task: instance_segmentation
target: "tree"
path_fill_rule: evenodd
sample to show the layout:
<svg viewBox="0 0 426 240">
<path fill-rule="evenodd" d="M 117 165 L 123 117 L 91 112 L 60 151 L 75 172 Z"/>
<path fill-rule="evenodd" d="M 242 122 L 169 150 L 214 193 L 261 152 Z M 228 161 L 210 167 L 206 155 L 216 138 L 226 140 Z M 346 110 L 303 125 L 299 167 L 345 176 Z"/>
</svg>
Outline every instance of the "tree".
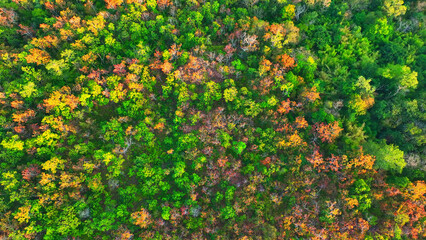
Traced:
<svg viewBox="0 0 426 240">
<path fill-rule="evenodd" d="M 28 181 L 33 180 L 31 179 L 39 175 L 40 173 L 40 171 L 37 166 L 31 166 L 27 168 L 22 171 L 22 175 L 24 179 Z"/>
<path fill-rule="evenodd" d="M 238 93 L 238 90 L 234 87 L 230 87 L 232 88 L 228 88 L 224 90 L 224 98 L 226 102 L 231 102 L 235 100 Z"/>
<path fill-rule="evenodd" d="M 29 50 L 30 54 L 28 54 L 25 58 L 28 64 L 29 63 L 36 63 L 37 65 L 46 64 L 50 61 L 50 55 L 46 52 L 42 50 L 34 48 Z"/>
<path fill-rule="evenodd" d="M 397 17 L 405 14 L 407 10 L 407 7 L 403 5 L 405 1 L 401 0 L 385 0 L 383 5 L 383 9 L 386 13 L 388 16 Z"/>
<path fill-rule="evenodd" d="M 115 9 L 123 3 L 123 0 L 105 0 L 108 9 Z"/>
<path fill-rule="evenodd" d="M 16 22 L 18 16 L 15 11 L 6 9 L 7 8 L 0 8 L 0 26 L 12 27 Z"/>
<path fill-rule="evenodd" d="M 340 133 L 343 129 L 340 127 L 338 122 L 336 120 L 335 122 L 331 124 L 317 123 L 313 126 L 315 130 L 322 142 L 327 142 L 331 143 L 332 142 L 338 137 Z"/>
<path fill-rule="evenodd" d="M 400 150 L 396 145 L 388 145 L 384 140 L 378 143 L 372 141 L 368 141 L 368 142 L 364 144 L 365 153 L 366 152 L 376 157 L 375 167 L 389 171 L 395 172 L 397 173 L 401 173 L 406 164 L 404 157 L 404 152 Z"/>
<path fill-rule="evenodd" d="M 132 213 L 131 216 L 134 221 L 134 224 L 137 225 L 142 228 L 147 228 L 152 222 L 151 216 L 147 210 L 143 208 L 141 208 L 141 210 L 137 212 Z"/>
<path fill-rule="evenodd" d="M 401 90 L 405 91 L 412 90 L 416 88 L 417 88 L 418 82 L 417 78 L 418 74 L 417 72 L 413 71 L 411 71 L 411 68 L 407 66 L 401 65 L 387 64 L 386 68 L 382 68 L 378 70 L 381 76 L 387 79 L 393 80 L 392 85 L 397 88 L 396 94 Z"/>
</svg>

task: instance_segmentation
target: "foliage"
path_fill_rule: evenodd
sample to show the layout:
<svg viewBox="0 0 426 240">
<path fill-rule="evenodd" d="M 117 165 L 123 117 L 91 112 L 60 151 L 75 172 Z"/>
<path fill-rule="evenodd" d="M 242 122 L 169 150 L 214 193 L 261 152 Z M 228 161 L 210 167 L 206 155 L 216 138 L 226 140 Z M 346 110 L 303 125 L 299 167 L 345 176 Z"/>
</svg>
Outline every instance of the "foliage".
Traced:
<svg viewBox="0 0 426 240">
<path fill-rule="evenodd" d="M 0 238 L 21 239 L 426 239 L 425 131 L 426 109 L 424 26 L 424 3 L 418 0 L 291 0 L 264 1 L 250 0 L 211 1 L 131 0 L 2 0 L 0 7 Z"/>
</svg>

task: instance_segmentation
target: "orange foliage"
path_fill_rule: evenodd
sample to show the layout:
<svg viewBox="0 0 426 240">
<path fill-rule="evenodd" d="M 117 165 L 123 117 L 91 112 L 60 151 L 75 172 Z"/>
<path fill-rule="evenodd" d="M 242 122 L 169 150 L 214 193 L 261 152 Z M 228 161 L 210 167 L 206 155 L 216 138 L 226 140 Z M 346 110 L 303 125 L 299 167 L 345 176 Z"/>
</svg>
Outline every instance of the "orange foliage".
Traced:
<svg viewBox="0 0 426 240">
<path fill-rule="evenodd" d="M 74 35 L 74 34 L 71 30 L 67 29 L 64 29 L 63 28 L 59 29 L 59 30 L 61 37 L 62 40 L 70 40 Z"/>
<path fill-rule="evenodd" d="M 293 108 L 291 108 L 291 104 L 290 99 L 285 100 L 287 101 L 282 101 L 280 106 L 279 106 L 277 111 L 282 114 L 286 114 L 290 112 L 289 111 Z"/>
<path fill-rule="evenodd" d="M 14 131 L 20 134 L 24 133 L 25 131 L 25 126 L 19 125 L 14 127 Z"/>
<path fill-rule="evenodd" d="M 262 76 L 269 71 L 270 71 L 272 63 L 268 60 L 263 57 L 259 65 L 259 75 Z"/>
<path fill-rule="evenodd" d="M 51 11 L 54 11 L 55 9 L 55 5 L 48 1 L 44 3 L 44 4 L 46 8 L 47 9 Z"/>
<path fill-rule="evenodd" d="M 81 18 L 76 16 L 73 16 L 69 21 L 71 28 L 76 29 L 81 27 Z"/>
<path fill-rule="evenodd" d="M 17 109 L 21 109 L 23 105 L 24 102 L 19 100 L 16 100 L 11 102 L 11 107 Z"/>
<path fill-rule="evenodd" d="M 35 48 L 31 49 L 30 50 L 30 54 L 25 57 L 27 63 L 36 63 L 37 65 L 44 64 L 48 63 L 50 59 L 50 55 L 46 52 L 42 50 Z"/>
<path fill-rule="evenodd" d="M 296 118 L 295 123 L 295 127 L 301 129 L 308 127 L 308 123 L 307 122 L 303 116 L 299 116 L 297 117 Z"/>
<path fill-rule="evenodd" d="M 177 45 L 176 43 L 174 44 L 173 44 L 169 50 L 169 52 L 171 56 L 171 60 L 173 60 L 179 57 L 182 53 L 182 51 L 179 51 L 182 45 L 182 44 Z"/>
<path fill-rule="evenodd" d="M 172 5 L 172 2 L 169 0 L 157 0 L 157 4 L 159 9 L 162 10 L 163 10 L 167 7 Z"/>
<path fill-rule="evenodd" d="M 140 5 L 144 3 L 146 1 L 142 0 L 126 0 L 127 4 L 136 3 L 134 4 Z"/>
<path fill-rule="evenodd" d="M 82 60 L 85 62 L 90 63 L 88 64 L 94 63 L 95 60 L 96 62 L 97 56 L 95 55 L 90 51 L 88 54 L 82 56 Z"/>
<path fill-rule="evenodd" d="M 0 92 L 0 104 L 4 104 L 7 102 L 3 100 L 6 99 L 6 95 L 2 92 Z"/>
<path fill-rule="evenodd" d="M 29 109 L 22 113 L 16 113 L 12 115 L 13 121 L 14 121 L 18 123 L 23 123 L 27 121 L 29 119 L 35 116 L 35 111 L 31 109 Z"/>
<path fill-rule="evenodd" d="M 279 142 L 278 145 L 280 147 L 294 147 L 307 146 L 307 143 L 303 141 L 303 139 L 299 136 L 297 131 L 294 132 L 294 133 L 287 137 L 288 139 L 288 141 L 282 140 L 284 141 Z"/>
<path fill-rule="evenodd" d="M 173 65 L 168 61 L 166 61 L 162 64 L 161 68 L 164 73 L 167 74 L 173 69 Z"/>
<path fill-rule="evenodd" d="M 325 124 L 323 123 L 319 124 L 315 124 L 314 128 L 315 130 L 318 134 L 322 141 L 323 142 L 327 142 L 331 143 L 332 142 L 338 137 L 340 133 L 343 129 L 339 126 L 337 121 L 336 121 L 332 124 Z"/>
<path fill-rule="evenodd" d="M 284 35 L 286 31 L 283 27 L 282 25 L 276 24 L 271 24 L 271 25 L 266 27 L 265 30 L 269 32 L 265 34 L 264 37 L 265 40 L 271 39 L 272 35 L 282 34 Z"/>
<path fill-rule="evenodd" d="M 124 61 L 123 61 L 119 64 L 114 65 L 114 68 L 113 73 L 117 74 L 118 75 L 122 75 L 126 74 L 126 66 Z"/>
<path fill-rule="evenodd" d="M 318 149 L 315 149 L 312 154 L 311 156 L 305 158 L 316 168 L 320 166 L 323 165 L 324 161 L 324 160 L 321 153 L 320 153 Z"/>
<path fill-rule="evenodd" d="M 309 102 L 314 102 L 318 99 L 320 99 L 319 92 L 318 94 L 317 89 L 315 86 L 313 87 L 309 90 L 305 90 L 302 94 L 302 96 L 306 98 Z"/>
<path fill-rule="evenodd" d="M 49 36 L 51 35 L 40 38 L 33 38 L 31 42 L 31 44 L 32 44 L 36 47 L 43 49 L 49 48 L 53 46 L 55 47 L 58 45 L 59 41 L 59 39 L 55 36 Z"/>
<path fill-rule="evenodd" d="M 29 37 L 33 37 L 34 33 L 34 31 L 31 27 L 25 26 L 21 24 L 17 25 L 22 29 L 16 31 L 22 35 L 22 36 Z"/>
<path fill-rule="evenodd" d="M 190 54 L 188 63 L 182 68 L 184 69 L 179 69 L 179 74 L 178 78 L 180 78 L 186 82 L 195 83 L 199 84 L 203 81 L 205 74 L 207 71 L 208 62 L 201 58 L 196 57 Z"/>
<path fill-rule="evenodd" d="M 268 166 L 271 162 L 271 158 L 270 157 L 266 157 L 265 159 L 261 161 L 262 164 L 266 166 Z"/>
<path fill-rule="evenodd" d="M 165 125 L 163 124 L 165 123 L 160 123 L 162 122 L 158 123 L 154 126 L 154 129 L 162 131 L 163 130 Z"/>
<path fill-rule="evenodd" d="M 134 224 L 139 226 L 142 228 L 147 228 L 148 226 L 152 221 L 151 216 L 148 211 L 143 208 L 142 207 L 141 211 L 132 213 L 131 216 L 135 222 L 134 223 Z"/>
<path fill-rule="evenodd" d="M 79 98 L 71 94 L 70 95 L 70 91 L 69 87 L 64 87 L 59 91 L 54 91 L 50 96 L 48 99 L 44 99 L 44 105 L 46 108 L 46 112 L 50 111 L 57 106 L 60 106 L 60 108 L 67 106 L 69 107 L 71 111 L 75 109 L 78 106 L 79 102 Z"/>
<path fill-rule="evenodd" d="M 411 199 L 415 201 L 421 199 L 426 200 L 425 198 L 426 190 L 426 185 L 424 181 L 417 181 L 417 182 L 410 184 L 409 190 L 411 197 Z"/>
<path fill-rule="evenodd" d="M 262 79 L 260 82 L 259 86 L 256 86 L 256 84 L 253 84 L 253 89 L 256 90 L 259 88 L 261 89 L 261 95 L 268 94 L 274 82 L 272 78 L 268 76 L 268 77 Z"/>
<path fill-rule="evenodd" d="M 284 55 L 280 55 L 277 57 L 277 61 L 282 65 L 283 69 L 284 67 L 287 71 L 287 69 L 294 68 L 296 65 L 294 58 L 293 58 L 286 54 L 282 54 Z"/>
<path fill-rule="evenodd" d="M 220 167 L 222 168 L 225 167 L 227 162 L 228 162 L 228 158 L 226 157 L 222 158 L 219 158 L 218 161 L 219 168 Z"/>
<path fill-rule="evenodd" d="M 123 0 L 105 0 L 108 9 L 115 9 L 123 3 Z"/>
<path fill-rule="evenodd" d="M 373 167 L 375 161 L 375 157 L 367 154 L 368 155 L 364 155 L 364 154 L 361 147 L 361 151 L 360 155 L 353 159 L 351 163 L 348 166 L 349 168 L 353 166 L 356 167 L 361 167 L 365 169 L 371 170 Z"/>
</svg>

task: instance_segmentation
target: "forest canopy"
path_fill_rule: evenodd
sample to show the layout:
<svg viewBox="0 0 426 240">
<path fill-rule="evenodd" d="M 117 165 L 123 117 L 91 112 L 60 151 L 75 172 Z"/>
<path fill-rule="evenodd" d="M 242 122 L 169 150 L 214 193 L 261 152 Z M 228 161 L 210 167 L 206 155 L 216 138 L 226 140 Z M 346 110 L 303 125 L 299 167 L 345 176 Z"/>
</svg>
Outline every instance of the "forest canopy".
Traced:
<svg viewBox="0 0 426 240">
<path fill-rule="evenodd" d="M 420 0 L 56 0 L 0 0 L 0 239 L 243 239 L 426 239 L 426 102 L 425 79 L 426 53 L 425 2 Z"/>
</svg>

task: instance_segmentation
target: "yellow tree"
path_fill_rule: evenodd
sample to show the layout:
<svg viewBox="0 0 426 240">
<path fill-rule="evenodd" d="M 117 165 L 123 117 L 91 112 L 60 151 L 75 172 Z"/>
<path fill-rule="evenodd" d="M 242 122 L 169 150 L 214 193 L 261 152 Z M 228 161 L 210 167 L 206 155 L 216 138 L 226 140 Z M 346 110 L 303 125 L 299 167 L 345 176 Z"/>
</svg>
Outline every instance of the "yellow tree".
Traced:
<svg viewBox="0 0 426 240">
<path fill-rule="evenodd" d="M 383 9 L 389 17 L 390 16 L 397 17 L 406 13 L 407 7 L 403 5 L 405 1 L 401 0 L 385 0 L 383 5 Z"/>
</svg>

